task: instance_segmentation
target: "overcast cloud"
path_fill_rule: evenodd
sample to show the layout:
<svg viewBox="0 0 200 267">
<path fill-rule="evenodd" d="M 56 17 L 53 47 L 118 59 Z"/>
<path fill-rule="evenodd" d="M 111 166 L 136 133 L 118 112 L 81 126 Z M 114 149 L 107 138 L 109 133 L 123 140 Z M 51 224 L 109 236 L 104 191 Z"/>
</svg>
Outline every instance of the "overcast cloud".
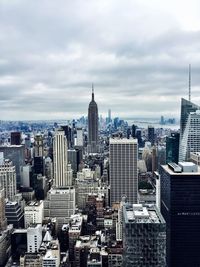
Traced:
<svg viewBox="0 0 200 267">
<path fill-rule="evenodd" d="M 24 0 L 0 0 L 0 120 L 39 119 L 71 119 L 87 114 L 88 104 L 91 97 L 91 84 L 94 83 L 95 91 L 95 98 L 98 104 L 100 114 L 106 115 L 109 107 L 112 111 L 113 116 L 128 117 L 158 117 L 162 115 L 170 117 L 179 117 L 181 97 L 188 98 L 188 64 L 192 65 L 192 101 L 200 105 L 200 18 L 199 14 L 200 6 L 200 1 L 170 0 L 166 1 L 154 0 Z"/>
</svg>

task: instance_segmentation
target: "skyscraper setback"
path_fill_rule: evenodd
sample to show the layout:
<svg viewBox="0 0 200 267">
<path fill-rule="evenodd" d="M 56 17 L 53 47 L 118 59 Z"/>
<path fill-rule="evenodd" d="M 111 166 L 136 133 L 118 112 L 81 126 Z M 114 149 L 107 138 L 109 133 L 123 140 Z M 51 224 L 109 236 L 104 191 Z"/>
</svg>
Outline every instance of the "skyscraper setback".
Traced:
<svg viewBox="0 0 200 267">
<path fill-rule="evenodd" d="M 98 108 L 97 104 L 94 99 L 94 90 L 92 85 L 92 99 L 89 105 L 88 110 L 88 152 L 93 153 L 99 152 L 98 151 Z"/>
</svg>

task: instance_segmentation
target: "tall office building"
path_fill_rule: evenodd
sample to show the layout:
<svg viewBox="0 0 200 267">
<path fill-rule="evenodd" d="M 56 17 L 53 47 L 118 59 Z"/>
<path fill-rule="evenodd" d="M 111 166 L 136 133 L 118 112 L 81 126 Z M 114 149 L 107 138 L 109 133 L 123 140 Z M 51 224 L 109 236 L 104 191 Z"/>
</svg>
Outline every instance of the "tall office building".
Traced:
<svg viewBox="0 0 200 267">
<path fill-rule="evenodd" d="M 162 216 L 158 210 L 154 207 L 146 207 L 141 204 L 135 204 L 131 205 L 126 202 L 123 206 L 123 246 L 124 250 L 123 257 L 123 267 L 136 267 L 140 266 L 145 267 L 162 267 L 166 266 L 166 225 L 164 220 Z"/>
<path fill-rule="evenodd" d="M 116 139 L 110 138 L 110 147 L 109 145 L 110 155 L 110 194 L 111 206 L 115 202 L 120 202 L 123 196 L 125 195 L 130 203 L 137 203 L 138 181 L 138 169 L 137 165 L 138 161 L 138 146 L 137 139 Z"/>
<path fill-rule="evenodd" d="M 44 148 L 43 139 L 42 135 L 36 135 L 34 139 L 34 156 L 37 157 L 43 157 L 44 155 Z"/>
<path fill-rule="evenodd" d="M 24 146 L 22 145 L 13 145 L 9 146 L 5 145 L 6 146 L 0 146 L 0 152 L 3 152 L 4 154 L 4 158 L 7 159 L 11 160 L 16 169 L 16 173 L 17 187 L 19 188 L 21 184 L 21 166 L 24 166 L 25 164 L 25 155 Z"/>
<path fill-rule="evenodd" d="M 179 150 L 179 143 L 180 133 L 171 133 L 171 136 L 166 137 L 166 163 L 174 162 L 178 164 Z"/>
<path fill-rule="evenodd" d="M 132 137 L 135 138 L 136 136 L 136 132 L 137 126 L 133 124 L 131 128 L 132 128 L 131 133 Z"/>
<path fill-rule="evenodd" d="M 191 112 L 188 116 L 187 121 L 184 132 L 183 133 L 182 138 L 180 141 L 179 160 L 180 161 L 184 161 L 189 160 L 191 151 L 192 152 L 199 152 L 200 150 L 200 112 L 199 110 L 195 112 Z"/>
<path fill-rule="evenodd" d="M 187 159 L 188 155 L 186 155 L 185 148 L 185 142 L 182 138 L 187 139 L 189 127 L 188 129 L 188 119 L 189 115 L 191 112 L 193 113 L 200 109 L 200 107 L 190 101 L 183 98 L 181 100 L 181 109 L 180 126 L 180 135 L 179 152 L 179 161 L 184 161 Z M 187 129 L 186 127 L 187 125 Z"/>
<path fill-rule="evenodd" d="M 13 201 L 16 194 L 16 175 L 15 166 L 13 166 L 12 161 L 8 160 L 4 160 L 4 164 L 0 166 L 0 188 L 3 189 L 4 189 L 5 194 L 5 198 L 9 199 L 9 200 Z"/>
<path fill-rule="evenodd" d="M 198 166 L 190 162 L 184 162 L 178 165 L 174 163 L 166 165 L 162 165 L 160 169 L 161 191 L 161 212 L 166 222 L 167 240 L 167 266 L 171 267 L 184 266 L 188 267 L 193 266 L 199 266 L 200 260 L 200 255 L 199 251 L 200 243 L 200 233 L 199 229 L 200 221 L 200 170 Z"/>
<path fill-rule="evenodd" d="M 108 123 L 111 123 L 112 122 L 111 115 L 111 109 L 109 109 L 108 112 Z"/>
<path fill-rule="evenodd" d="M 68 181 L 67 168 L 68 163 L 67 154 L 67 140 L 64 131 L 60 130 L 57 130 L 53 139 L 53 153 L 54 173 L 54 187 L 59 188 L 64 188 L 71 185 L 71 181 L 69 179 Z"/>
<path fill-rule="evenodd" d="M 67 147 L 70 148 L 72 147 L 73 143 L 72 139 L 73 137 L 73 131 L 72 127 L 71 127 L 68 125 L 63 125 L 65 126 L 61 126 L 61 128 L 64 132 L 67 139 Z"/>
<path fill-rule="evenodd" d="M 94 153 L 98 152 L 98 109 L 97 104 L 94 99 L 94 91 L 92 87 L 92 99 L 89 105 L 88 110 L 88 151 L 92 153 Z"/>
</svg>

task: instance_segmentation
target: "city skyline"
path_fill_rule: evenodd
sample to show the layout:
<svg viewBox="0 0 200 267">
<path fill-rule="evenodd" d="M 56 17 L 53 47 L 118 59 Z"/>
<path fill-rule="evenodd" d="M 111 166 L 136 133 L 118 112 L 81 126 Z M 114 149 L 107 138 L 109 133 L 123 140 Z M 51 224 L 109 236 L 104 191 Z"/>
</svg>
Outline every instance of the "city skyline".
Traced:
<svg viewBox="0 0 200 267">
<path fill-rule="evenodd" d="M 188 98 L 188 66 L 191 62 L 192 75 L 191 80 L 192 101 L 200 103 L 199 91 L 200 79 L 198 74 L 200 70 L 199 57 L 199 40 L 200 20 L 197 11 L 200 7 L 200 3 L 194 0 L 189 2 L 171 1 L 164 3 L 155 0 L 150 3 L 146 1 L 90 1 L 85 2 L 78 0 L 72 2 L 60 0 L 59 2 L 14 0 L 16 1 L 2 1 L 0 9 L 0 27 L 1 31 L 0 40 L 1 47 L 0 56 L 0 89 L 1 119 L 8 120 L 69 119 L 87 114 L 87 107 L 90 97 L 91 83 L 94 83 L 96 97 L 99 107 L 99 113 L 106 116 L 108 109 L 112 109 L 112 116 L 127 117 L 158 117 L 162 114 L 167 117 L 180 117 L 179 109 L 181 97 Z"/>
</svg>

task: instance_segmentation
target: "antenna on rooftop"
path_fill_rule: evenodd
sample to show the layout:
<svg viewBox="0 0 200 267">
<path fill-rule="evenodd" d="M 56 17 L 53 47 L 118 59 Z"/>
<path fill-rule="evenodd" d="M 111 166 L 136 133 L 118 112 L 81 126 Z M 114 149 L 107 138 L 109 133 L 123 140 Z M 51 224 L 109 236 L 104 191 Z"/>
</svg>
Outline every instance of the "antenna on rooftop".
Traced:
<svg viewBox="0 0 200 267">
<path fill-rule="evenodd" d="M 191 64 L 189 64 L 189 101 L 191 101 Z"/>
</svg>

